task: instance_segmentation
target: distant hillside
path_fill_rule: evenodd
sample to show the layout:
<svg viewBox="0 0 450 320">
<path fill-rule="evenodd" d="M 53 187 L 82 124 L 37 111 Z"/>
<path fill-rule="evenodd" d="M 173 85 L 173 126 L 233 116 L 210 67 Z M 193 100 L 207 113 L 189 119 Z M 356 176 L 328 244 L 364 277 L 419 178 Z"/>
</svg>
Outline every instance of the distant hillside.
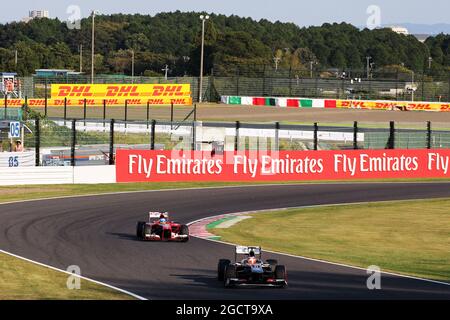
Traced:
<svg viewBox="0 0 450 320">
<path fill-rule="evenodd" d="M 279 58 L 279 68 L 309 70 L 312 61 L 316 68 L 365 69 L 367 56 L 371 56 L 376 68 L 397 65 L 419 71 L 427 68 L 430 54 L 434 59 L 433 69 L 444 72 L 449 70 L 450 56 L 447 37 L 432 38 L 425 45 L 412 36 L 402 36 L 387 29 L 361 30 L 349 24 L 325 24 L 319 27 L 302 28 L 292 23 L 271 22 L 264 19 L 258 21 L 248 18 L 212 14 L 207 24 L 205 41 L 205 69 L 208 74 L 213 67 L 222 74 L 236 72 L 228 66 L 235 64 L 251 65 L 266 64 L 274 65 L 274 57 Z M 169 65 L 169 76 L 198 75 L 200 57 L 201 23 L 197 12 L 159 13 L 155 16 L 118 14 L 96 17 L 96 72 L 131 74 L 131 50 L 134 50 L 136 59 L 135 74 L 140 75 L 162 74 L 161 69 Z M 69 30 L 64 22 L 54 19 L 38 19 L 27 23 L 16 23 L 0 24 L 0 70 L 15 70 L 14 51 L 19 52 L 17 70 L 22 75 L 28 75 L 40 68 L 58 68 L 79 69 L 79 46 L 83 45 L 84 59 L 84 71 L 89 72 L 90 61 L 91 19 L 82 19 L 82 30 Z"/>
</svg>

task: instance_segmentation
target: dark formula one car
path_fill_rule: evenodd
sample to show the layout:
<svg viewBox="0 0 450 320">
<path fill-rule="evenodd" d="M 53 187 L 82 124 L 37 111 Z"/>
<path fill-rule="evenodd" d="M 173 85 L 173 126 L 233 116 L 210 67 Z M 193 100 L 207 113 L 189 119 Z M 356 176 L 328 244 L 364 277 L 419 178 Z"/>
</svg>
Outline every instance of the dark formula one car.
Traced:
<svg viewBox="0 0 450 320">
<path fill-rule="evenodd" d="M 137 222 L 137 238 L 141 240 L 152 241 L 168 241 L 185 242 L 189 241 L 189 231 L 188 226 L 176 222 L 170 221 L 168 213 L 150 212 L 149 215 L 149 222 Z"/>
<path fill-rule="evenodd" d="M 235 262 L 233 263 L 229 260 L 223 259 L 219 260 L 218 267 L 218 280 L 224 282 L 225 287 L 242 286 L 258 286 L 281 287 L 287 287 L 287 274 L 285 266 L 279 265 L 277 261 L 273 259 L 268 259 L 267 261 L 263 261 L 261 247 L 249 247 L 237 246 L 235 253 Z M 246 257 L 238 262 L 238 255 L 243 255 Z"/>
</svg>

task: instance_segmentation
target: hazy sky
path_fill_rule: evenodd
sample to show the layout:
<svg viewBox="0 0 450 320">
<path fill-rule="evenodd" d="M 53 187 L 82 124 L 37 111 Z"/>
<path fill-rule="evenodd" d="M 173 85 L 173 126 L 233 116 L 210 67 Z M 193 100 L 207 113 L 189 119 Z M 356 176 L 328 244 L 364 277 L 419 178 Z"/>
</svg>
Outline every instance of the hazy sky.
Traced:
<svg viewBox="0 0 450 320">
<path fill-rule="evenodd" d="M 407 22 L 424 24 L 449 23 L 450 1 L 446 0 L 314 0 L 303 1 L 287 0 L 153 0 L 21 0 L 5 1 L 0 12 L 0 22 L 6 22 L 20 19 L 28 15 L 28 11 L 32 9 L 49 9 L 51 17 L 58 17 L 62 20 L 66 20 L 69 15 L 66 12 L 69 5 L 76 5 L 80 6 L 82 17 L 87 16 L 92 9 L 98 10 L 102 13 L 138 13 L 154 15 L 159 12 L 180 10 L 185 11 L 205 11 L 226 14 L 235 14 L 257 19 L 264 18 L 274 21 L 292 22 L 300 26 L 319 25 L 325 22 L 340 22 L 345 21 L 358 26 L 365 26 L 368 16 L 366 10 L 371 5 L 378 5 L 381 10 L 381 24 L 403 23 Z"/>
</svg>

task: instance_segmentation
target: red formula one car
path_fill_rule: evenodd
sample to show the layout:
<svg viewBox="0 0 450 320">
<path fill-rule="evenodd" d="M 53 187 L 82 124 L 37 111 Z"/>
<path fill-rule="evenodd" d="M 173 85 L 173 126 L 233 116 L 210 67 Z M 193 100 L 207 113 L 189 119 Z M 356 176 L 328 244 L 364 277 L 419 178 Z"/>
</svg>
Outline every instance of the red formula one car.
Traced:
<svg viewBox="0 0 450 320">
<path fill-rule="evenodd" d="M 137 223 L 137 238 L 141 240 L 150 241 L 166 241 L 185 242 L 189 241 L 189 231 L 188 226 L 176 222 L 170 221 L 168 213 L 150 212 L 149 215 L 149 222 L 141 222 L 143 221 Z"/>
</svg>

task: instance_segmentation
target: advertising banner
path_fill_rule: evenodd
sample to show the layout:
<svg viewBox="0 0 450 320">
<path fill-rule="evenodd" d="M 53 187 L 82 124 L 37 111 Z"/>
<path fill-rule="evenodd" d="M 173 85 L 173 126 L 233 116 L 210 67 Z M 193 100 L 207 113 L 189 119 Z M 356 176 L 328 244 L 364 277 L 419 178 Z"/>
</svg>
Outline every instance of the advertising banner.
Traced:
<svg viewBox="0 0 450 320">
<path fill-rule="evenodd" d="M 128 105 L 138 105 L 143 106 L 148 103 L 151 105 L 169 105 L 173 103 L 175 105 L 192 105 L 191 89 L 190 84 L 138 84 L 134 85 L 118 84 L 53 84 L 51 87 L 51 98 L 47 100 L 47 107 L 57 107 L 64 106 L 65 99 L 68 106 L 84 106 L 84 100 L 86 99 L 86 106 L 103 106 L 104 102 L 108 106 L 123 106 L 127 100 Z M 22 107 L 25 103 L 25 99 L 7 99 L 7 107 Z M 41 98 L 27 100 L 28 105 L 32 107 L 45 107 L 45 99 Z M 0 106 L 4 107 L 5 101 L 0 99 Z"/>
<path fill-rule="evenodd" d="M 129 106 L 144 106 L 148 103 L 151 105 L 169 105 L 173 103 L 175 105 L 192 105 L 192 98 L 188 97 L 172 98 L 174 97 L 162 97 L 160 98 L 138 98 L 102 99 L 86 99 L 86 105 L 91 107 L 94 106 L 103 106 L 104 102 L 108 106 L 124 106 L 126 100 Z M 66 100 L 67 106 L 75 106 L 84 107 L 84 98 L 70 98 Z M 47 107 L 63 107 L 66 99 L 62 99 L 47 99 Z M 27 99 L 28 106 L 33 107 L 45 107 L 45 99 Z M 16 107 L 22 107 L 25 103 L 25 99 L 9 99 L 7 103 L 9 108 Z M 0 100 L 0 105 L 4 107 L 4 100 Z"/>
<path fill-rule="evenodd" d="M 225 152 L 222 156 L 209 152 L 155 151 L 139 150 L 118 150 L 116 156 L 116 172 L 117 182 L 172 182 L 195 181 L 235 181 L 240 182 L 269 181 L 344 180 L 361 179 L 450 178 L 450 149 L 438 150 L 363 150 L 341 151 L 313 151 L 253 152 Z"/>
<path fill-rule="evenodd" d="M 169 97 L 173 98 L 182 97 L 191 97 L 190 84 L 108 84 L 52 84 L 51 89 L 51 95 L 52 99 L 77 97 L 78 98 L 110 98 L 156 98 Z"/>
<path fill-rule="evenodd" d="M 406 101 L 393 101 L 359 100 L 312 99 L 298 98 L 282 98 L 278 97 L 270 98 L 248 97 L 226 96 L 222 96 L 222 103 L 229 104 L 237 104 L 259 106 L 274 106 L 281 107 L 304 108 L 332 108 L 355 109 L 382 110 L 422 111 L 450 112 L 450 103 L 446 102 L 424 102 L 420 101 L 416 102 Z M 239 97 L 242 101 L 239 103 L 239 101 Z"/>
<path fill-rule="evenodd" d="M 0 168 L 4 168 L 23 167 L 34 167 L 35 165 L 35 153 L 33 152 L 0 152 Z"/>
<path fill-rule="evenodd" d="M 380 110 L 404 110 L 417 111 L 415 110 L 424 111 L 431 111 L 446 112 L 450 111 L 450 104 L 448 103 L 415 102 L 395 101 L 376 101 L 354 100 L 337 100 L 337 107 L 340 108 L 363 109 Z"/>
</svg>

